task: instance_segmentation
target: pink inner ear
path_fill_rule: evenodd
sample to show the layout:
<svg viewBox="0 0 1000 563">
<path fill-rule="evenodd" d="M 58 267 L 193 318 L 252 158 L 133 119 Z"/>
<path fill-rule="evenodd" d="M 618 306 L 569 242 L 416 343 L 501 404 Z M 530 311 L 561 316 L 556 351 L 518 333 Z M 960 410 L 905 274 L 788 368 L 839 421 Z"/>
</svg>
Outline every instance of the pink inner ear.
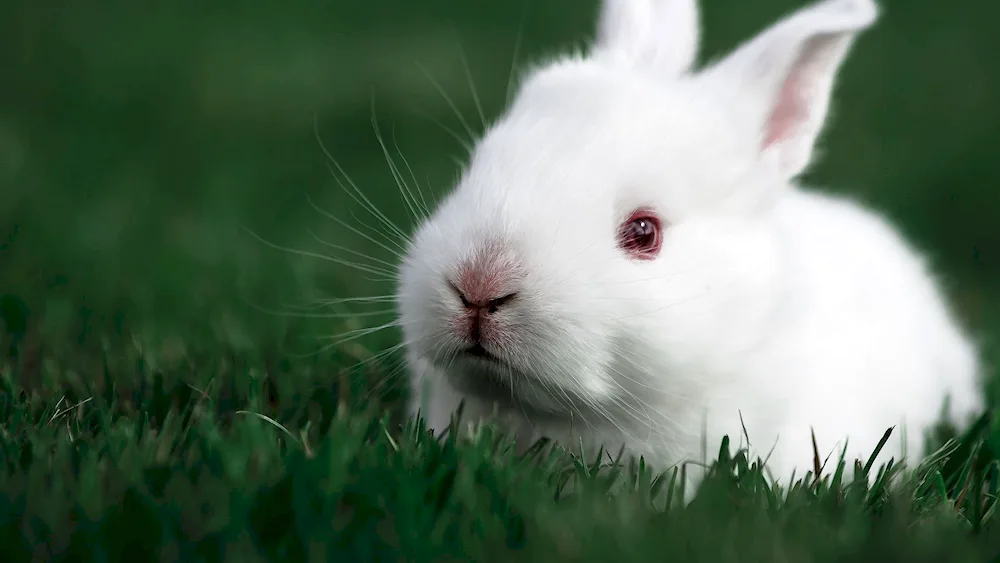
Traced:
<svg viewBox="0 0 1000 563">
<path fill-rule="evenodd" d="M 762 148 L 766 149 L 786 139 L 793 134 L 795 129 L 804 123 L 808 118 L 808 102 L 803 82 L 804 72 L 800 69 L 795 69 L 786 79 L 783 83 L 779 93 L 778 99 L 768 119 Z"/>
</svg>

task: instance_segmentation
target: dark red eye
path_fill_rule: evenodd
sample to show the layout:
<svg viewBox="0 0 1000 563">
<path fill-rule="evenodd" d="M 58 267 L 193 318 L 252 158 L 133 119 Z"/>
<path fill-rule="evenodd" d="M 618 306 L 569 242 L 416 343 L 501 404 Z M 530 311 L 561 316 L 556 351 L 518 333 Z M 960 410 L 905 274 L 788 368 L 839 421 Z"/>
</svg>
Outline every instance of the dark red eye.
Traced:
<svg viewBox="0 0 1000 563">
<path fill-rule="evenodd" d="M 653 211 L 646 209 L 641 209 L 632 213 L 628 219 L 621 225 L 618 235 L 619 246 L 631 259 L 649 260 L 657 257 L 662 245 L 662 224 L 660 219 Z"/>
</svg>

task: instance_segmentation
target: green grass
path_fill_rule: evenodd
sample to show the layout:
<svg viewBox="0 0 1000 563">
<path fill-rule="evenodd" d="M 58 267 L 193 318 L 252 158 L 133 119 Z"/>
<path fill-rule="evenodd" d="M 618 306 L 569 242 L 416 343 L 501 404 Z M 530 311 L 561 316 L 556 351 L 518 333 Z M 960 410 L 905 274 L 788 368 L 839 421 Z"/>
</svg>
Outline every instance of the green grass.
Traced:
<svg viewBox="0 0 1000 563">
<path fill-rule="evenodd" d="M 233 354 L 192 355 L 169 362 L 148 356 L 136 346 L 113 343 L 87 353 L 79 351 L 69 363 L 23 356 L 6 361 L 0 392 L 0 529 L 5 561 L 61 560 L 66 561 L 354 561 L 507 560 L 856 561 L 984 561 L 1000 553 L 1000 458 L 1000 426 L 986 416 L 917 467 L 903 468 L 896 459 L 885 467 L 873 467 L 870 460 L 829 460 L 817 480 L 812 473 L 782 487 L 768 481 L 756 461 L 722 443 L 717 462 L 689 505 L 684 505 L 683 472 L 700 470 L 692 465 L 665 471 L 615 456 L 613 452 L 566 450 L 541 442 L 525 455 L 514 455 L 507 439 L 486 426 L 468 434 L 453 429 L 437 438 L 413 421 L 400 425 L 369 399 L 359 371 L 313 383 L 326 361 L 270 363 Z M 25 390 L 47 377 L 57 378 L 31 392 Z"/>
<path fill-rule="evenodd" d="M 729 452 L 687 507 L 668 468 L 591 469 L 616 454 L 571 451 L 518 459 L 487 429 L 470 440 L 432 440 L 398 415 L 404 377 L 398 354 L 381 354 L 399 340 L 397 331 L 354 332 L 392 320 L 389 303 L 356 299 L 391 294 L 392 282 L 267 245 L 329 254 L 328 241 L 389 262 L 394 256 L 313 208 L 308 201 L 353 225 L 362 214 L 331 177 L 318 137 L 373 202 L 403 228 L 413 228 L 372 129 L 373 97 L 379 130 L 397 144 L 430 198 L 439 197 L 455 178 L 460 146 L 442 127 L 464 129 L 435 82 L 479 131 L 466 62 L 488 118 L 502 111 L 515 43 L 522 63 L 578 42 L 590 32 L 596 1 L 488 2 L 373 0 L 362 3 L 215 1 L 210 6 L 110 0 L 52 6 L 31 0 L 13 0 L 0 25 L 0 341 L 0 546 L 5 560 L 45 560 L 45 550 L 66 560 L 538 560 L 985 561 L 1000 554 L 996 504 L 1000 429 L 993 419 L 958 434 L 943 428 L 933 439 L 945 452 L 917 468 L 895 465 L 868 490 L 851 459 L 840 472 L 833 460 L 798 486 L 776 490 L 740 452 Z M 860 40 L 841 77 L 821 158 L 806 180 L 825 189 L 858 197 L 889 216 L 932 260 L 964 321 L 979 338 L 993 375 L 987 386 L 991 404 L 1000 406 L 1000 252 L 1000 163 L 1000 126 L 997 3 L 944 11 L 931 0 L 883 0 L 883 22 Z M 801 1 L 705 0 L 706 58 L 716 56 Z"/>
</svg>

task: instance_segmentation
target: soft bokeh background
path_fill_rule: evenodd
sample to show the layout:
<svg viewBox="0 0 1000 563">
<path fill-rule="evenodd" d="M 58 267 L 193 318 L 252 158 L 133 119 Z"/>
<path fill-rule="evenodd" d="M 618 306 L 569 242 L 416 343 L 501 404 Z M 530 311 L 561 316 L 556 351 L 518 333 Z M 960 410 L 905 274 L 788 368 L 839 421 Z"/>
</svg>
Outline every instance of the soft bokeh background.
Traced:
<svg viewBox="0 0 1000 563">
<path fill-rule="evenodd" d="M 165 348 L 210 347 L 218 342 L 241 350 L 277 345 L 290 353 L 306 353 L 335 335 L 392 320 L 386 303 L 344 305 L 331 312 L 371 316 L 307 318 L 261 312 L 260 307 L 284 312 L 323 299 L 389 294 L 392 283 L 332 263 L 270 248 L 247 230 L 278 246 L 336 255 L 317 238 L 392 262 L 392 254 L 320 213 L 306 199 L 353 225 L 375 222 L 337 186 L 320 140 L 364 193 L 398 225 L 413 227 L 371 125 L 373 114 L 392 152 L 397 145 L 426 194 L 441 194 L 456 176 L 463 148 L 446 129 L 465 134 L 452 103 L 476 132 L 482 129 L 471 82 L 489 119 L 504 107 L 511 68 L 563 48 L 579 46 L 592 31 L 597 0 L 275 2 L 219 0 L 209 3 L 155 3 L 147 0 L 72 2 L 7 0 L 0 21 L 0 293 L 24 300 L 33 326 L 55 347 L 104 334 L 81 326 L 114 327 Z M 823 153 L 807 180 L 828 190 L 856 195 L 891 216 L 934 261 L 967 322 L 991 351 L 1000 312 L 1000 124 L 997 7 L 990 3 L 883 0 L 883 20 L 858 43 L 841 77 Z M 787 0 L 704 0 L 705 57 L 716 57 L 802 2 Z M 361 359 L 398 341 L 398 334 L 388 329 L 350 343 L 349 354 Z"/>
</svg>

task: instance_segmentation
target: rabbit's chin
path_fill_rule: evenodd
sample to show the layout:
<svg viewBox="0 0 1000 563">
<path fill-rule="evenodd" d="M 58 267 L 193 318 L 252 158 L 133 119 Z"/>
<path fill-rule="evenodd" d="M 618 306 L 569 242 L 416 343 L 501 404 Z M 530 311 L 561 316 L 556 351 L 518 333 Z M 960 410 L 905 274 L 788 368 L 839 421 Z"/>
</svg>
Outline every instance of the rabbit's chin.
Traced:
<svg viewBox="0 0 1000 563">
<path fill-rule="evenodd" d="M 447 383 L 456 391 L 466 397 L 502 411 L 515 411 L 530 416 L 550 418 L 571 418 L 581 407 L 582 400 L 572 391 L 551 382 L 544 382 L 536 374 L 526 374 L 509 365 L 496 360 L 475 358 L 457 358 L 443 370 Z"/>
</svg>

